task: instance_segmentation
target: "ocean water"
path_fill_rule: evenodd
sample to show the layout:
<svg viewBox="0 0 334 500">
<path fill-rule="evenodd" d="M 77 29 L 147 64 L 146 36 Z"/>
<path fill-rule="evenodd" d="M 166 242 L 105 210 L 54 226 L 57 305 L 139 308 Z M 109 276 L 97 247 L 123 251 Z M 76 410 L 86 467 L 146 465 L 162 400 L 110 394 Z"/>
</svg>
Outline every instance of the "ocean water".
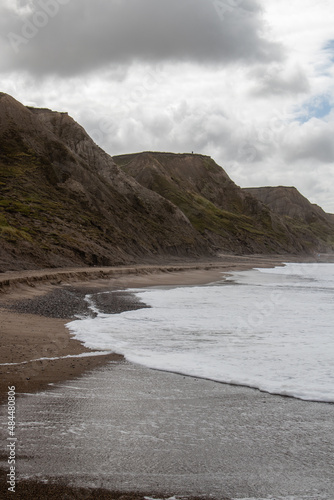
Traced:
<svg viewBox="0 0 334 500">
<path fill-rule="evenodd" d="M 92 349 L 112 351 L 122 354 L 130 361 L 150 368 L 184 374 L 226 383 L 251 387 L 274 394 L 280 394 L 313 401 L 334 402 L 334 264 L 290 264 L 270 269 L 257 269 L 229 274 L 227 279 L 204 286 L 185 286 L 128 290 L 150 307 L 111 315 L 101 313 L 94 303 L 94 296 L 86 296 L 97 317 L 80 319 L 67 324 L 76 338 Z"/>
<path fill-rule="evenodd" d="M 52 385 L 47 391 L 19 396 L 16 407 L 17 423 L 16 437 L 19 449 L 18 470 L 20 479 L 36 478 L 44 482 L 61 481 L 68 485 L 128 492 L 136 491 L 158 499 L 176 496 L 185 500 L 190 497 L 225 498 L 256 500 L 334 500 L 334 473 L 332 464 L 334 451 L 334 406 L 326 403 L 303 402 L 294 398 L 283 398 L 242 387 L 152 370 L 134 363 L 109 363 L 78 378 Z M 0 436 L 0 445 L 4 451 L 8 443 L 7 436 L 4 431 Z M 0 410 L 0 420 L 6 422 L 7 409 L 4 405 Z M 8 464 L 4 454 L 0 460 L 0 466 L 8 471 Z"/>
</svg>

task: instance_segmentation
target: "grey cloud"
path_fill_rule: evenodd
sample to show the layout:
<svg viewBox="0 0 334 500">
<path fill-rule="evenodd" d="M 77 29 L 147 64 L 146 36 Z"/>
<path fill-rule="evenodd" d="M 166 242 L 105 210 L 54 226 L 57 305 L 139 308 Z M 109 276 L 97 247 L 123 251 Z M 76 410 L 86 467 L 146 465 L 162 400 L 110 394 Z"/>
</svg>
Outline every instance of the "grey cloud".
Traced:
<svg viewBox="0 0 334 500">
<path fill-rule="evenodd" d="M 142 109 L 137 110 L 133 109 L 132 115 L 118 121 L 115 117 L 110 117 L 105 124 L 93 117 L 85 116 L 85 128 L 104 149 L 111 154 L 116 154 L 128 151 L 130 146 L 131 151 L 138 151 L 146 149 L 154 149 L 178 152 L 191 151 L 210 154 L 218 154 L 224 161 L 231 161 L 235 160 L 243 164 L 248 164 L 264 160 L 268 152 L 263 144 L 259 142 L 255 135 L 246 130 L 240 131 L 237 122 L 230 118 L 226 117 L 223 111 L 214 113 L 203 106 L 199 109 L 188 107 L 186 103 L 181 103 L 180 106 L 161 114 L 157 117 L 146 116 L 142 113 Z M 184 111 L 180 120 L 180 110 Z"/>
<path fill-rule="evenodd" d="M 256 80 L 256 87 L 251 92 L 252 95 L 257 96 L 286 95 L 291 95 L 305 93 L 310 90 L 310 86 L 307 77 L 300 67 L 291 68 L 290 71 L 280 65 L 274 64 L 267 66 L 263 65 L 255 69 L 250 72 L 251 76 Z"/>
<path fill-rule="evenodd" d="M 298 138 L 293 138 L 289 143 L 284 145 L 284 156 L 287 161 L 294 161 L 310 159 L 326 164 L 327 163 L 334 163 L 334 152 L 333 131 L 333 127 L 328 128 L 322 128 L 318 130 L 306 129 L 302 136 Z"/>
<path fill-rule="evenodd" d="M 243 62 L 251 64 L 282 59 L 282 47 L 261 37 L 262 21 L 259 0 L 244 0 L 229 8 L 222 18 L 215 7 L 220 2 L 210 0 L 93 0 L 33 0 L 28 2 L 32 8 L 31 14 L 24 17 L 5 4 L 0 7 L 1 29 L 3 41 L 0 51 L 0 67 L 3 71 L 26 70 L 37 75 L 54 74 L 70 76 L 98 69 L 115 63 L 130 64 L 135 61 L 186 61 L 212 64 Z M 234 3 L 226 2 L 228 6 Z"/>
</svg>

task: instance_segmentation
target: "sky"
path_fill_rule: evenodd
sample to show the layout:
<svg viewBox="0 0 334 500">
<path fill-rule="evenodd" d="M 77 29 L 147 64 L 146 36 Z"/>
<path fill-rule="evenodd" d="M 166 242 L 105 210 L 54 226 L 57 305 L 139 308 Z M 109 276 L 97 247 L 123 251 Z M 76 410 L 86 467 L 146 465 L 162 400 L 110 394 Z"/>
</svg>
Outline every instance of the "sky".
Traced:
<svg viewBox="0 0 334 500">
<path fill-rule="evenodd" d="M 272 186 L 283 185 L 296 187 L 305 196 L 328 212 L 334 212 L 334 0 L 0 0 L 0 91 L 8 93 L 24 104 L 67 112 L 86 129 L 96 143 L 112 155 L 144 151 L 192 152 L 210 155 L 240 187 Z"/>
</svg>

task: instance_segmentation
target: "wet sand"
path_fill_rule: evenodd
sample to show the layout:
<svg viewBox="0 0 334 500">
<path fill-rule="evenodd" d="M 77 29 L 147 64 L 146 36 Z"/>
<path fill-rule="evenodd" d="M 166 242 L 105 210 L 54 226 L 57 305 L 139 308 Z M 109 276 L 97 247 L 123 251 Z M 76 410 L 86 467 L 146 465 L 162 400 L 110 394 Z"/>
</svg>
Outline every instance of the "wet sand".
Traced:
<svg viewBox="0 0 334 500">
<path fill-rule="evenodd" d="M 81 343 L 71 338 L 69 332 L 65 326 L 76 314 L 87 314 L 88 310 L 84 300 L 85 294 L 108 290 L 118 290 L 148 286 L 199 285 L 222 279 L 222 272 L 246 269 L 258 266 L 268 267 L 281 264 L 282 256 L 253 256 L 247 257 L 225 256 L 220 261 L 164 266 L 139 266 L 135 268 L 103 268 L 33 271 L 4 273 L 0 275 L 0 282 L 3 292 L 0 297 L 0 404 L 4 399 L 9 385 L 15 385 L 18 392 L 36 391 L 46 387 L 51 382 L 57 382 L 81 375 L 86 370 L 115 359 L 121 359 L 118 355 L 78 358 L 69 358 L 56 360 L 38 359 L 43 358 L 53 358 L 89 352 Z M 106 312 L 119 312 L 136 307 L 128 298 L 119 296 L 117 304 L 103 304 L 103 308 L 115 308 L 113 311 L 106 309 Z M 87 281 L 81 281 L 82 276 L 89 280 L 90 272 L 94 279 Z M 104 278 L 96 279 L 103 272 Z"/>
<path fill-rule="evenodd" d="M 48 271 L 48 279 L 43 279 L 43 272 L 11 273 L 1 276 L 3 290 L 10 292 L 3 293 L 0 300 L 0 339 L 1 343 L 0 360 L 1 384 L 0 382 L 1 401 L 4 402 L 8 385 L 15 385 L 17 393 L 39 391 L 48 387 L 50 383 L 64 382 L 82 375 L 87 371 L 104 365 L 111 361 L 119 361 L 123 358 L 115 353 L 104 356 L 75 357 L 55 360 L 40 360 L 40 358 L 53 358 L 90 352 L 71 337 L 65 325 L 74 315 L 87 312 L 83 298 L 85 294 L 109 289 L 120 290 L 133 287 L 155 286 L 192 285 L 209 283 L 221 279 L 223 272 L 278 265 L 282 260 L 287 261 L 293 259 L 278 257 L 265 257 L 261 256 L 243 257 L 224 256 L 220 262 L 215 262 L 185 265 L 185 269 L 181 271 L 182 266 L 165 266 L 157 268 L 153 266 L 139 266 L 136 272 L 104 273 L 102 279 L 96 279 L 101 270 L 93 270 L 94 279 L 90 281 L 89 271 L 82 282 L 82 272 L 77 270 L 68 271 L 60 276 L 62 270 Z M 66 497 L 63 486 L 21 481 L 17 488 L 16 498 L 93 498 L 93 491 L 66 490 Z M 103 304 L 107 312 L 116 312 L 141 306 L 132 302 L 131 296 L 119 294 L 116 303 Z M 119 498 L 116 493 L 100 491 L 99 498 Z M 4 366 L 5 362 L 18 364 Z"/>
<path fill-rule="evenodd" d="M 74 381 L 58 384 L 50 390 L 21 398 L 17 404 L 18 415 L 24 415 L 24 422 L 16 434 L 21 447 L 20 471 L 29 477 L 38 475 L 41 480 L 60 481 L 72 487 L 96 487 L 102 489 L 144 493 L 153 498 L 168 498 L 172 496 L 214 498 L 290 500 L 332 500 L 334 496 L 334 472 L 332 466 L 334 447 L 334 405 L 301 401 L 296 399 L 271 395 L 257 390 L 152 370 L 126 362 L 107 364 Z"/>
</svg>

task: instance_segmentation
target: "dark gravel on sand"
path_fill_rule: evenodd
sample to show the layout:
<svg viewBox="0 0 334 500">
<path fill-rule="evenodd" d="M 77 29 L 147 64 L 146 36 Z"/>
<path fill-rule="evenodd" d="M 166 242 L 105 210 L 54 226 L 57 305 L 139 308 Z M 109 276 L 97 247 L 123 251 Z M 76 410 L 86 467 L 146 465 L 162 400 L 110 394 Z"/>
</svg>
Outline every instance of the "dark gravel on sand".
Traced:
<svg viewBox="0 0 334 500">
<path fill-rule="evenodd" d="M 18 300 L 7 305 L 5 308 L 18 313 L 33 314 L 53 318 L 69 319 L 78 316 L 89 316 L 93 317 L 97 315 L 90 309 L 89 304 L 85 299 L 86 295 L 89 294 L 91 300 L 100 312 L 107 314 L 115 314 L 130 310 L 134 310 L 149 307 L 145 304 L 139 301 L 134 294 L 124 291 L 98 291 L 94 288 L 66 287 L 59 287 L 44 295 L 29 299 Z"/>
<path fill-rule="evenodd" d="M 14 494 L 8 491 L 7 487 L 3 478 L 0 478 L 0 495 L 3 488 L 3 493 L 2 500 L 10 500 L 14 498 L 17 500 L 101 500 L 145 500 L 146 497 L 150 498 L 167 499 L 173 495 L 171 494 L 168 495 L 155 492 L 146 494 L 134 493 L 115 492 L 102 489 L 88 489 L 77 487 L 72 487 L 60 484 L 45 484 L 34 481 L 24 480 L 19 482 L 16 487 L 16 491 Z M 205 497 L 190 497 L 192 496 L 182 497 L 178 496 L 178 500 L 205 500 Z M 209 500 L 215 500 L 211 495 Z M 220 500 L 224 500 L 222 497 Z"/>
</svg>

